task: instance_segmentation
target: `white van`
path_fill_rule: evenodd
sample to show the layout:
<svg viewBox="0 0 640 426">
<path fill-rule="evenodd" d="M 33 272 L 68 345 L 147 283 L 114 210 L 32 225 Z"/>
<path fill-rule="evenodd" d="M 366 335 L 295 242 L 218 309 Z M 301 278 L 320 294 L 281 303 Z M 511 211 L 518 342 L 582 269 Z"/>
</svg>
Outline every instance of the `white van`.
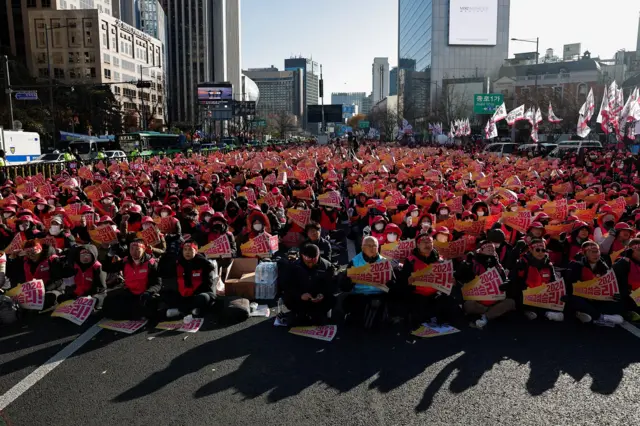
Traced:
<svg viewBox="0 0 640 426">
<path fill-rule="evenodd" d="M 593 141 L 572 141 L 564 143 L 562 142 L 547 156 L 550 158 L 560 158 L 564 157 L 567 153 L 572 152 L 578 152 L 581 148 L 601 150 L 603 145 L 599 142 Z"/>
<path fill-rule="evenodd" d="M 515 153 L 519 144 L 507 142 L 508 143 L 493 143 L 486 146 L 483 152 L 493 154 L 495 154 L 499 156 L 508 155 Z"/>
</svg>

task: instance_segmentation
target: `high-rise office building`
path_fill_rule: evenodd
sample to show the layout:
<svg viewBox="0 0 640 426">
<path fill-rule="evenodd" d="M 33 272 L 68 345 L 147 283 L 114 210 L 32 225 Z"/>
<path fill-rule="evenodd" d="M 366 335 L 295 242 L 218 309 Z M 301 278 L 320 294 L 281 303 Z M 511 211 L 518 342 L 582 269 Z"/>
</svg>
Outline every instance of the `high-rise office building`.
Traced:
<svg viewBox="0 0 640 426">
<path fill-rule="evenodd" d="M 636 58 L 640 59 L 640 17 L 639 15 L 638 30 L 637 39 L 636 54 Z"/>
<path fill-rule="evenodd" d="M 367 96 L 365 92 L 335 92 L 331 94 L 331 104 L 352 105 L 358 105 L 358 111 L 361 112 L 363 111 L 364 101 Z"/>
<path fill-rule="evenodd" d="M 295 115 L 300 123 L 304 110 L 303 97 L 304 91 L 302 70 L 298 69 L 287 71 L 269 70 L 249 70 L 243 71 L 243 74 L 248 77 L 257 85 L 259 92 L 259 99 L 256 105 L 257 115 L 262 118 L 266 118 L 270 115 L 284 113 Z"/>
<path fill-rule="evenodd" d="M 372 88 L 373 104 L 375 104 L 389 95 L 389 78 L 390 80 L 389 63 L 388 58 L 374 58 L 372 66 Z"/>
<path fill-rule="evenodd" d="M 475 0 L 471 2 L 460 0 L 399 0 L 398 31 L 398 65 L 400 70 L 405 70 L 404 82 L 411 81 L 414 72 L 423 73 L 416 76 L 419 80 L 427 79 L 428 84 L 405 84 L 404 89 L 411 86 L 426 88 L 429 101 L 429 108 L 433 108 L 443 87 L 456 81 L 481 80 L 488 76 L 497 77 L 500 67 L 508 56 L 510 0 Z M 411 93 L 403 93 L 402 81 L 400 77 L 398 91 L 400 106 Z M 483 25 L 476 25 L 479 21 Z"/>
<path fill-rule="evenodd" d="M 393 67 L 390 71 L 389 95 L 389 96 L 393 96 L 397 95 L 398 89 L 397 90 L 398 84 L 398 67 Z"/>
<path fill-rule="evenodd" d="M 362 106 L 360 113 L 365 114 L 365 115 L 371 112 L 373 106 L 372 95 L 373 94 L 369 94 L 363 99 Z"/>
<path fill-rule="evenodd" d="M 319 83 L 320 67 L 318 63 L 308 58 L 303 58 L 295 57 L 286 59 L 285 58 L 284 65 L 286 71 L 301 69 L 303 74 L 303 83 L 304 87 L 303 102 L 305 107 L 302 120 L 303 128 L 317 133 L 319 126 L 315 123 L 308 123 L 307 118 L 307 105 L 317 105 L 319 102 Z"/>
<path fill-rule="evenodd" d="M 168 66 L 169 84 L 169 110 L 173 121 L 196 123 L 199 118 L 199 107 L 197 103 L 197 84 L 204 82 L 220 82 L 227 81 L 233 84 L 234 98 L 239 100 L 242 90 L 240 53 L 240 9 L 239 0 L 217 0 L 213 2 L 205 0 L 192 0 L 188 2 L 180 0 L 163 0 L 164 9 L 167 14 L 168 28 L 167 41 L 169 62 Z"/>
</svg>

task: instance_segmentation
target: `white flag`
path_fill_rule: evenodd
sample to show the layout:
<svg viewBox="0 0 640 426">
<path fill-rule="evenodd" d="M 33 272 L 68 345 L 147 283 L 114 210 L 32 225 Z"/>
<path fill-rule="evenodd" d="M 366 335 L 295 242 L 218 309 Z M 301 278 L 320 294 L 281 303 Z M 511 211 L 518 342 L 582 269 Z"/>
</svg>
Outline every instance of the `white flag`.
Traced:
<svg viewBox="0 0 640 426">
<path fill-rule="evenodd" d="M 524 115 L 524 119 L 526 119 L 533 127 L 534 123 L 534 112 L 532 107 L 531 107 L 527 109 Z"/>
<path fill-rule="evenodd" d="M 635 121 L 640 121 L 640 89 L 639 91 L 637 86 L 632 95 L 633 99 L 631 108 L 629 116 Z"/>
<path fill-rule="evenodd" d="M 525 109 L 525 108 L 524 104 L 509 112 L 506 118 L 508 125 L 513 126 L 515 122 L 519 121 L 523 119 L 524 119 Z"/>
<path fill-rule="evenodd" d="M 534 120 L 536 125 L 541 122 L 543 121 L 543 120 L 540 108 L 538 107 L 535 113 Z"/>
<path fill-rule="evenodd" d="M 594 112 L 595 107 L 595 103 L 594 98 L 593 91 L 590 87 L 590 90 L 587 96 L 585 103 L 580 107 L 579 114 L 585 118 L 587 122 L 590 120 Z"/>
<path fill-rule="evenodd" d="M 607 87 L 605 86 L 602 100 L 600 110 L 597 117 L 596 122 L 601 124 L 601 127 L 604 133 L 607 134 L 609 133 L 608 121 L 609 113 L 609 99 Z"/>
<path fill-rule="evenodd" d="M 620 118 L 619 123 L 623 126 L 629 120 L 633 120 L 633 117 L 630 117 L 632 110 L 633 105 L 637 97 L 637 93 L 638 89 L 635 88 L 630 95 L 627 100 L 620 114 Z"/>
<path fill-rule="evenodd" d="M 538 128 L 537 124 L 533 126 L 531 132 L 531 138 L 536 144 L 539 140 L 538 133 Z"/>
<path fill-rule="evenodd" d="M 553 111 L 551 102 L 549 103 L 548 112 L 548 121 L 551 123 L 559 123 L 564 120 L 562 119 L 557 117 Z"/>
<path fill-rule="evenodd" d="M 497 129 L 492 119 L 489 119 L 485 127 L 485 138 L 488 139 L 492 139 L 498 136 Z"/>
<path fill-rule="evenodd" d="M 495 124 L 496 123 L 503 119 L 507 117 L 507 113 L 505 103 L 504 105 L 504 101 L 496 110 L 493 115 L 492 120 Z"/>
</svg>

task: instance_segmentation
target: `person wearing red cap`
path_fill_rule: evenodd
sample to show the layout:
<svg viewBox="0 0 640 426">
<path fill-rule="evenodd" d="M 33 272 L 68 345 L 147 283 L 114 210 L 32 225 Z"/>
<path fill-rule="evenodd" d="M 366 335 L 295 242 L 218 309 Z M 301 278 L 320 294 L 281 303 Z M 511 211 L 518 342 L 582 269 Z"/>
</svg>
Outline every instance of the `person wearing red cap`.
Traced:
<svg viewBox="0 0 640 426">
<path fill-rule="evenodd" d="M 617 257 L 627 246 L 634 233 L 633 228 L 625 222 L 619 222 L 609 231 L 609 235 L 600 244 L 600 249 L 603 255 L 613 257 Z"/>
<path fill-rule="evenodd" d="M 572 230 L 567 240 L 568 250 L 564 250 L 566 257 L 564 260 L 564 265 L 576 260 L 576 257 L 583 254 L 583 248 L 582 246 L 585 242 L 590 240 L 590 235 L 591 227 L 586 223 L 582 221 L 575 222 Z"/>
<path fill-rule="evenodd" d="M 470 282 L 476 277 L 481 275 L 491 268 L 495 268 L 500 275 L 504 283 L 500 288 L 501 292 L 507 290 L 508 286 L 506 273 L 502 265 L 499 260 L 494 243 L 490 241 L 479 241 L 477 251 L 468 255 L 466 260 L 462 262 L 454 272 L 456 281 L 463 284 Z M 470 326 L 481 329 L 485 327 L 490 320 L 496 319 L 516 309 L 516 303 L 514 299 L 508 295 L 504 300 L 496 301 L 478 301 L 466 300 L 463 304 L 463 310 L 467 316 L 471 321 Z"/>
<path fill-rule="evenodd" d="M 576 317 L 583 323 L 593 323 L 597 325 L 605 326 L 619 324 L 623 322 L 622 312 L 624 307 L 620 295 L 614 297 L 618 300 L 606 301 L 599 301 L 584 298 L 573 294 L 573 284 L 577 282 L 584 282 L 592 280 L 605 275 L 610 271 L 610 267 L 602 257 L 598 244 L 591 240 L 587 240 L 581 244 L 581 255 L 577 256 L 569 265 L 565 275 L 565 279 L 567 294 L 565 298 L 567 305 L 568 311 L 575 312 Z"/>
<path fill-rule="evenodd" d="M 157 233 L 159 240 L 158 242 L 154 244 L 149 246 L 147 250 L 151 252 L 155 257 L 159 258 L 164 255 L 167 250 L 167 245 L 164 234 L 160 231 L 157 225 L 151 217 L 147 216 L 142 218 L 141 231 L 146 231 L 149 229 L 153 229 Z"/>
<path fill-rule="evenodd" d="M 404 297 L 411 315 L 412 328 L 435 317 L 438 323 L 450 322 L 455 320 L 461 313 L 458 302 L 452 297 L 440 292 L 433 288 L 424 286 L 415 286 L 412 274 L 426 268 L 430 265 L 444 262 L 433 245 L 434 239 L 429 233 L 421 233 L 416 238 L 416 247 L 405 261 L 402 270 L 398 275 L 396 292 L 400 292 Z"/>
<path fill-rule="evenodd" d="M 120 225 L 120 230 L 122 234 L 126 236 L 130 239 L 135 237 L 136 233 L 141 230 L 142 220 L 142 208 L 138 205 L 135 204 L 130 207 L 122 217 L 122 221 Z"/>
<path fill-rule="evenodd" d="M 155 317 L 157 313 L 157 300 L 161 286 L 161 280 L 158 271 L 158 262 L 151 254 L 147 253 L 147 247 L 142 239 L 136 238 L 129 244 L 129 256 L 122 259 L 116 256 L 112 258 L 112 263 L 105 265 L 106 272 L 122 272 L 124 280 L 123 285 L 109 292 L 104 300 L 103 311 L 106 318 L 117 320 L 132 320 L 144 317 L 151 318 Z"/>
<path fill-rule="evenodd" d="M 329 206 L 319 206 L 318 208 L 312 209 L 312 220 L 320 224 L 324 233 L 328 233 L 336 231 L 339 217 L 338 210 L 333 207 Z"/>
<path fill-rule="evenodd" d="M 603 242 L 618 221 L 618 216 L 609 205 L 602 205 L 599 209 L 599 214 L 595 222 L 596 226 L 593 233 L 594 237 L 594 241 L 599 244 Z"/>
<path fill-rule="evenodd" d="M 233 235 L 229 230 L 227 221 L 222 213 L 218 212 L 219 213 L 214 213 L 210 221 L 210 225 L 207 233 L 197 235 L 199 245 L 203 246 L 219 238 L 224 235 L 227 239 L 231 248 L 232 257 L 237 257 L 237 248 L 235 239 Z"/>
<path fill-rule="evenodd" d="M 113 194 L 109 193 L 104 193 L 100 200 L 94 203 L 94 207 L 98 213 L 102 216 L 109 216 L 113 218 L 117 215 L 118 211 L 117 207 L 114 203 L 114 199 Z"/>
<path fill-rule="evenodd" d="M 270 236 L 271 232 L 269 220 L 266 215 L 259 210 L 252 210 L 247 217 L 246 231 L 237 238 L 237 245 L 239 246 L 265 233 Z"/>
<path fill-rule="evenodd" d="M 564 314 L 561 312 L 541 309 L 523 305 L 522 300 L 522 291 L 528 289 L 537 287 L 554 282 L 558 279 L 555 272 L 555 269 L 547 254 L 546 242 L 542 239 L 534 238 L 529 244 L 529 251 L 517 261 L 515 267 L 510 272 L 510 286 L 513 290 L 512 295 L 518 302 L 518 306 L 528 320 L 535 320 L 539 315 L 543 315 L 548 319 L 552 321 L 564 321 Z"/>
<path fill-rule="evenodd" d="M 166 313 L 166 318 L 172 318 L 189 314 L 199 316 L 203 314 L 214 305 L 216 298 L 216 283 L 219 279 L 216 263 L 207 259 L 204 255 L 198 253 L 198 245 L 195 240 L 190 239 L 184 242 L 181 252 L 177 259 L 173 273 L 167 278 L 174 278 L 177 285 L 173 288 L 166 286 L 162 289 L 161 296 L 162 301 L 168 306 Z"/>
</svg>

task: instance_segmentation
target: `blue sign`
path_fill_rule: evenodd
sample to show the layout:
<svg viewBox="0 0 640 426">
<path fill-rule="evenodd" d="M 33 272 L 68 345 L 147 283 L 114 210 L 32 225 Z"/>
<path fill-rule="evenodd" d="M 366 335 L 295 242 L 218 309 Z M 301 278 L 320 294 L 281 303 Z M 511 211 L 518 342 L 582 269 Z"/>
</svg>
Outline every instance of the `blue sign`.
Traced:
<svg viewBox="0 0 640 426">
<path fill-rule="evenodd" d="M 343 104 L 342 109 L 343 114 L 355 114 L 355 105 L 344 105 Z"/>
<path fill-rule="evenodd" d="M 16 100 L 38 100 L 38 96 L 37 91 L 29 91 L 27 92 L 16 92 L 15 95 Z"/>
</svg>

